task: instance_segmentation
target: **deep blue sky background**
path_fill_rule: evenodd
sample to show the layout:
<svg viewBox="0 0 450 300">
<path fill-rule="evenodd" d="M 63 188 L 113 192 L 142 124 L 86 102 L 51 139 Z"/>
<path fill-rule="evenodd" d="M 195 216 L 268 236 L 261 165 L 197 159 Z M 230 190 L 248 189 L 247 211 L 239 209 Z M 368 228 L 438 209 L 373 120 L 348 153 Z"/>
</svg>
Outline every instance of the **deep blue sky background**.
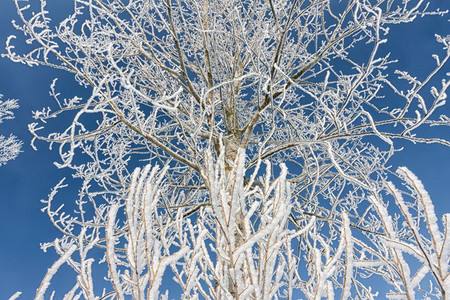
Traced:
<svg viewBox="0 0 450 300">
<path fill-rule="evenodd" d="M 57 158 L 55 151 L 51 151 L 43 144 L 39 144 L 39 151 L 33 151 L 29 145 L 30 135 L 27 130 L 27 124 L 32 122 L 31 111 L 53 104 L 48 93 L 51 80 L 56 76 L 60 77 L 59 84 L 70 95 L 83 94 L 71 79 L 57 75 L 54 71 L 44 68 L 30 68 L 26 66 L 12 63 L 3 57 L 0 61 L 0 92 L 7 98 L 18 98 L 22 107 L 16 112 L 16 119 L 2 125 L 1 130 L 3 134 L 13 133 L 24 141 L 23 153 L 18 158 L 0 169 L 0 299 L 6 299 L 16 291 L 24 291 L 23 299 L 31 299 L 37 286 L 54 258 L 53 253 L 42 253 L 39 247 L 39 243 L 52 240 L 56 235 L 46 215 L 42 214 L 40 200 L 47 196 L 51 188 L 64 176 L 68 176 L 68 172 L 59 170 L 52 164 Z M 430 70 L 433 62 L 430 54 L 438 52 L 433 33 L 444 35 L 450 34 L 450 24 L 446 17 L 418 19 L 414 24 L 392 26 L 388 47 L 393 56 L 401 60 L 399 68 L 409 70 L 420 78 Z M 442 146 L 434 145 L 419 145 L 405 144 L 406 148 L 392 162 L 392 166 L 406 165 L 421 178 L 433 199 L 439 215 L 449 211 L 450 159 L 450 151 Z M 15 34 L 10 22 L 16 16 L 15 9 L 11 0 L 0 0 L 0 41 L 2 48 L 8 35 Z M 72 1 L 64 0 L 49 1 L 49 10 L 59 16 L 70 8 Z M 450 10 L 450 1 L 436 0 L 433 5 Z M 437 134 L 450 140 L 450 129 L 443 129 Z M 450 102 L 440 111 L 450 116 Z M 75 188 L 71 192 L 76 194 Z M 450 71 L 447 65 L 446 72 Z"/>
</svg>

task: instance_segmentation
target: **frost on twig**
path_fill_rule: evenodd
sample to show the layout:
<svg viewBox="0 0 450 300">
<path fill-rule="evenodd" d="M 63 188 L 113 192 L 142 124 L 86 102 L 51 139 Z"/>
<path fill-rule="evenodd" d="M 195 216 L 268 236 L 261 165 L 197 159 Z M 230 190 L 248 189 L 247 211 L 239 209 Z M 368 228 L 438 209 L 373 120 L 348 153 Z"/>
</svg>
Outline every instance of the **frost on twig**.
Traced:
<svg viewBox="0 0 450 300">
<path fill-rule="evenodd" d="M 184 198 L 183 194 L 174 194 L 167 184 L 169 165 L 163 168 L 147 166 L 134 171 L 128 184 L 127 194 L 122 200 L 101 207 L 90 222 L 83 213 L 83 222 L 64 216 L 59 208 L 56 215 L 50 206 L 57 190 L 63 186 L 61 182 L 47 201 L 46 212 L 63 220 L 57 224 L 65 234 L 64 242 L 77 244 L 79 259 L 72 257 L 56 242 L 52 245 L 61 257 L 49 271 L 39 289 L 39 295 L 44 295 L 52 277 L 63 262 L 68 264 L 79 275 L 74 288 L 66 294 L 67 299 L 80 293 L 86 297 L 94 297 L 92 270 L 95 257 L 89 254 L 95 246 L 102 249 L 108 272 L 106 279 L 111 288 L 103 292 L 102 297 L 125 299 L 130 296 L 136 299 L 163 297 L 164 286 L 170 281 L 178 287 L 178 292 L 170 291 L 169 295 L 186 299 L 198 298 L 213 299 L 285 299 L 300 294 L 307 299 L 333 298 L 338 294 L 343 299 L 351 299 L 356 292 L 368 299 L 375 299 L 376 294 L 365 280 L 373 276 L 380 276 L 394 288 L 385 296 L 391 299 L 416 299 L 418 295 L 446 297 L 449 269 L 449 214 L 444 215 L 443 231 L 440 230 L 430 197 L 417 177 L 404 167 L 398 169 L 398 174 L 411 192 L 411 202 L 406 201 L 402 193 L 391 183 L 386 183 L 385 188 L 394 199 L 399 215 L 394 218 L 387 208 L 379 194 L 373 194 L 366 213 L 368 217 L 379 216 L 372 229 L 362 227 L 354 222 L 354 217 L 345 211 L 331 224 L 319 215 L 305 214 L 294 221 L 292 211 L 292 192 L 287 177 L 287 167 L 283 164 L 275 177 L 274 167 L 267 161 L 250 170 L 245 169 L 246 155 L 238 148 L 234 162 L 226 162 L 224 150 L 216 158 L 208 151 L 203 172 L 209 180 L 205 185 L 211 198 L 192 217 L 192 207 L 180 207 L 172 213 L 167 210 L 166 204 Z M 424 293 L 424 281 L 430 274 L 437 287 Z M 411 264 L 410 256 L 421 264 L 418 268 Z M 324 226 L 329 226 L 327 235 L 323 234 Z M 81 233 L 78 237 L 74 233 L 81 226 Z M 248 174 L 250 179 L 246 181 L 244 174 Z"/>
<path fill-rule="evenodd" d="M 164 185 L 167 168 L 148 167 L 134 170 L 125 201 L 110 205 L 95 218 L 105 218 L 105 236 L 88 222 L 80 223 L 70 218 L 60 224 L 64 225 L 65 238 L 79 245 L 66 251 L 59 251 L 61 257 L 49 271 L 39 289 L 37 296 L 43 296 L 53 276 L 62 263 L 67 263 L 79 276 L 84 277 L 84 284 L 80 282 L 68 293 L 75 296 L 78 289 L 85 297 L 92 296 L 92 273 L 91 266 L 84 273 L 82 269 L 83 261 L 90 261 L 89 266 L 93 265 L 93 257 L 88 254 L 94 245 L 105 245 L 104 260 L 108 269 L 108 280 L 111 284 L 110 298 L 124 299 L 131 294 L 134 299 L 157 299 L 162 291 L 163 282 L 168 280 L 169 269 L 182 292 L 183 298 L 195 298 L 201 295 L 209 299 L 222 299 L 240 294 L 244 298 L 271 299 L 287 292 L 291 294 L 295 288 L 295 276 L 289 279 L 285 275 L 289 270 L 296 267 L 295 254 L 288 250 L 293 241 L 308 233 L 315 223 L 315 218 L 311 218 L 300 231 L 289 229 L 290 193 L 284 165 L 280 176 L 272 181 L 270 171 L 266 175 L 269 180 L 260 186 L 243 183 L 243 177 L 245 157 L 242 151 L 237 152 L 235 175 L 228 175 L 222 155 L 217 165 L 207 163 L 211 178 L 208 187 L 212 196 L 210 206 L 201 209 L 196 219 L 183 217 L 188 210 L 180 210 L 173 217 L 163 213 L 161 198 L 171 191 Z M 82 225 L 82 235 L 76 239 L 69 233 L 78 225 Z M 351 253 L 351 242 L 346 232 L 346 247 L 341 243 L 347 254 Z M 80 258 L 79 262 L 69 256 L 76 248 Z M 292 285 L 286 290 L 287 281 Z M 55 249 L 59 248 L 58 244 L 54 244 Z M 47 210 L 51 211 L 51 206 L 47 206 Z M 347 276 L 352 276 L 347 269 Z"/>
<path fill-rule="evenodd" d="M 21 148 L 22 143 L 18 140 L 15 136 L 11 135 L 7 137 L 0 134 L 0 166 L 4 165 L 7 161 L 15 159 L 19 153 Z M 6 120 L 14 119 L 13 110 L 19 108 L 17 100 L 11 100 L 1 101 L 3 95 L 0 95 L 0 125 Z"/>
<path fill-rule="evenodd" d="M 399 191 L 391 182 L 386 182 L 386 189 L 394 198 L 396 208 L 390 207 L 399 211 L 395 224 L 388 211 L 377 197 L 372 198 L 377 211 L 383 223 L 386 235 L 381 239 L 393 261 L 393 267 L 397 274 L 391 273 L 390 282 L 398 289 L 389 296 L 404 299 L 416 299 L 420 290 L 423 297 L 428 296 L 438 296 L 444 299 L 448 299 L 450 256 L 449 250 L 450 246 L 450 235 L 448 222 L 450 217 L 448 213 L 444 214 L 442 230 L 440 229 L 433 204 L 429 195 L 422 183 L 410 170 L 405 167 L 397 168 L 397 173 L 408 189 L 409 193 Z M 429 286 L 428 292 L 424 292 L 425 281 L 428 277 L 435 286 Z M 407 257 L 413 258 L 417 261 L 413 264 Z M 410 199 L 406 200 L 407 195 Z"/>
</svg>

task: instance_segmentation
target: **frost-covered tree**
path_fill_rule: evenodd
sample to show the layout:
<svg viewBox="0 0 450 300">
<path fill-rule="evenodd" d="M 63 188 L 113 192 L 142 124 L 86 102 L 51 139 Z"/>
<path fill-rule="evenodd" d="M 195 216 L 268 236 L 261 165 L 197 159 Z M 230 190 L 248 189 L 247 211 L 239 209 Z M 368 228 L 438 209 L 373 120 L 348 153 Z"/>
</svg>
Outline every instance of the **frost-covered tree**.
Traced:
<svg viewBox="0 0 450 300">
<path fill-rule="evenodd" d="M 389 159 L 400 149 L 397 140 L 450 146 L 449 140 L 427 135 L 433 131 L 418 129 L 449 125 L 449 117 L 440 114 L 450 82 L 447 73 L 439 86 L 429 85 L 449 65 L 450 37 L 435 35 L 444 51 L 432 55 L 436 63 L 422 80 L 396 67 L 397 61 L 387 53 L 390 27 L 422 17 L 445 17 L 446 12 L 429 10 L 427 1 L 313 1 L 279 0 L 256 1 L 114 0 L 74 0 L 73 13 L 56 24 L 43 0 L 37 5 L 15 0 L 20 20 L 12 24 L 25 36 L 27 45 L 16 47 L 15 35 L 8 38 L 5 57 L 32 66 L 41 65 L 70 73 L 90 95 L 61 97 L 55 79 L 50 88 L 55 104 L 33 114 L 37 122 L 30 125 L 34 147 L 40 140 L 59 147 L 58 167 L 72 169 L 74 176 L 82 181 L 73 212 L 56 203 L 58 192 L 66 186 L 62 180 L 50 194 L 43 208 L 62 236 L 42 248 L 52 247 L 60 257 L 49 269 L 37 291 L 36 298 L 43 300 L 58 269 L 66 263 L 76 274 L 73 287 L 63 299 L 152 299 L 163 298 L 204 299 L 375 299 L 381 279 L 391 299 L 414 299 L 418 297 L 449 297 L 448 255 L 450 244 L 448 214 L 441 229 L 432 204 L 420 181 L 407 168 L 399 168 L 397 177 L 389 172 Z M 392 182 L 404 181 L 406 190 L 400 192 Z"/>
<path fill-rule="evenodd" d="M 0 134 L 0 166 L 4 165 L 10 160 L 15 159 L 19 153 L 21 148 L 21 143 L 15 136 L 11 135 L 7 137 Z M 19 108 L 17 100 L 8 100 L 2 101 L 2 95 L 0 95 L 0 125 L 6 120 L 13 119 L 14 117 L 13 110 Z"/>
</svg>

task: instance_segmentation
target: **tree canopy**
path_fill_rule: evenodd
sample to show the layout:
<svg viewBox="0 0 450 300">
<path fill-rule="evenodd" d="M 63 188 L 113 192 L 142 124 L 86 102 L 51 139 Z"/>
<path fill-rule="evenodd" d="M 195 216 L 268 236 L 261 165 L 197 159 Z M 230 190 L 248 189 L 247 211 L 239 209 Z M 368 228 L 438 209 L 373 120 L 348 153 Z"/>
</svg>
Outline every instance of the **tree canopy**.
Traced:
<svg viewBox="0 0 450 300">
<path fill-rule="evenodd" d="M 9 36 L 5 56 L 14 62 L 47 67 L 72 74 L 81 87 L 89 91 L 89 97 L 61 96 L 56 78 L 49 89 L 55 105 L 34 113 L 35 122 L 29 125 L 35 148 L 41 140 L 59 148 L 58 168 L 69 168 L 82 183 L 72 212 L 55 203 L 65 184 L 62 180 L 49 195 L 42 208 L 62 235 L 42 248 L 53 247 L 60 257 L 49 269 L 37 291 L 36 299 L 43 299 L 57 270 L 65 263 L 76 273 L 73 289 L 65 293 L 65 299 L 126 299 L 154 299 L 167 297 L 202 299 L 374 299 L 377 294 L 374 277 L 388 285 L 390 299 L 414 299 L 418 297 L 448 297 L 450 232 L 447 213 L 442 226 L 438 223 L 432 202 L 419 179 L 404 166 L 392 173 L 388 161 L 400 150 L 399 141 L 450 146 L 450 141 L 423 129 L 449 125 L 449 118 L 439 112 L 445 101 L 449 74 L 442 75 L 450 56 L 450 37 L 435 35 L 443 50 L 433 56 L 435 64 L 423 79 L 396 68 L 397 60 L 388 53 L 390 27 L 424 17 L 446 18 L 446 11 L 429 9 L 428 1 L 301 1 L 293 0 L 241 1 L 73 0 L 73 12 L 60 22 L 54 22 L 44 0 L 37 5 L 15 0 L 19 19 L 13 24 L 22 37 Z M 94 260 L 106 263 L 105 283 L 93 279 Z M 71 122 L 56 129 L 48 124 L 63 118 Z M 435 76 L 443 76 L 440 86 L 429 85 Z M 173 294 L 163 291 L 173 284 L 178 288 Z M 94 284 L 105 288 L 99 296 Z M 15 46 L 25 40 L 27 47 Z M 417 260 L 413 264 L 407 255 Z"/>
</svg>

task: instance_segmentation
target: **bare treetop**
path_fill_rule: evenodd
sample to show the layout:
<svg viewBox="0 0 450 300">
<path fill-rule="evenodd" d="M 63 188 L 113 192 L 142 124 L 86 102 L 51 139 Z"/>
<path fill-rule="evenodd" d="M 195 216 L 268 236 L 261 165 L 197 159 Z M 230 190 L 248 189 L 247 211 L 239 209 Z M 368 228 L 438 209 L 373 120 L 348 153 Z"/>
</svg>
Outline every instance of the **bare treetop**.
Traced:
<svg viewBox="0 0 450 300">
<path fill-rule="evenodd" d="M 378 236 L 400 239 L 392 222 L 381 218 L 385 208 L 380 197 L 388 193 L 403 203 L 387 182 L 389 160 L 398 149 L 396 142 L 433 143 L 450 146 L 450 140 L 420 134 L 419 128 L 450 125 L 448 117 L 440 114 L 450 82 L 446 73 L 439 86 L 429 86 L 433 78 L 442 75 L 450 56 L 450 37 L 435 35 L 443 51 L 433 55 L 435 62 L 425 78 L 418 78 L 404 70 L 396 70 L 397 59 L 384 51 L 388 45 L 390 26 L 411 22 L 420 17 L 444 17 L 446 12 L 428 10 L 428 1 L 299 1 L 295 0 L 235 1 L 75 0 L 72 14 L 56 25 L 43 0 L 38 7 L 15 0 L 20 19 L 13 24 L 25 37 L 27 47 L 15 47 L 15 35 L 8 38 L 5 56 L 14 61 L 34 66 L 40 65 L 72 73 L 79 84 L 90 91 L 90 97 L 63 97 L 58 93 L 56 78 L 51 85 L 51 94 L 55 101 L 53 106 L 34 113 L 36 122 L 28 126 L 35 139 L 59 146 L 60 159 L 55 165 L 74 169 L 74 176 L 83 180 L 78 199 L 79 212 L 69 217 L 53 211 L 52 202 L 62 183 L 51 193 L 45 209 L 53 222 L 64 234 L 65 251 L 59 242 L 52 243 L 62 258 L 58 263 L 71 262 L 70 257 L 84 243 L 105 248 L 113 292 L 120 300 L 127 292 L 138 298 L 159 293 L 149 285 L 147 294 L 140 288 L 127 286 L 122 279 L 139 282 L 142 271 L 132 261 L 142 259 L 135 253 L 126 257 L 135 275 L 127 275 L 119 270 L 124 263 L 115 254 L 116 232 L 121 232 L 117 243 L 158 252 L 165 269 L 169 264 L 186 296 L 210 294 L 213 299 L 291 297 L 296 288 L 308 299 L 334 298 L 334 288 L 341 288 L 340 296 L 369 299 L 376 294 L 362 280 L 376 274 L 392 284 L 395 295 L 412 299 L 416 286 L 407 286 L 407 270 L 395 268 L 406 265 L 397 247 L 384 249 Z M 140 184 L 130 175 L 136 165 L 142 165 L 166 165 L 160 194 L 152 194 L 151 212 L 130 190 Z M 210 250 L 190 266 L 192 270 L 180 269 L 176 263 L 183 256 L 194 257 L 204 241 L 215 242 L 216 259 L 209 261 Z M 265 248 L 283 252 L 267 270 L 250 254 L 260 255 Z M 53 133 L 45 126 L 63 115 L 70 115 L 71 124 Z M 443 294 L 445 282 L 441 274 L 433 277 L 440 287 L 429 295 Z M 117 225 L 116 214 L 121 208 L 127 212 L 125 224 Z M 171 241 L 167 244 L 140 245 L 140 238 L 150 240 Z M 187 274 L 203 274 L 205 282 L 186 280 Z M 85 297 L 94 299 L 91 288 L 79 283 Z M 147 227 L 145 237 L 130 227 L 137 224 Z M 84 241 L 76 242 L 74 230 L 81 226 Z M 395 265 L 382 261 L 385 255 L 395 256 Z M 308 270 L 309 279 L 302 279 L 301 266 Z M 147 213 L 155 215 L 154 224 L 144 218 Z M 255 288 L 243 291 L 242 280 Z M 174 254 L 170 244 L 180 248 Z M 88 277 L 88 270 L 76 272 Z M 168 223 L 155 221 L 162 216 Z M 191 230 L 187 236 L 180 227 Z M 431 263 L 426 271 L 438 267 Z M 273 280 L 273 290 L 266 287 Z"/>
</svg>

